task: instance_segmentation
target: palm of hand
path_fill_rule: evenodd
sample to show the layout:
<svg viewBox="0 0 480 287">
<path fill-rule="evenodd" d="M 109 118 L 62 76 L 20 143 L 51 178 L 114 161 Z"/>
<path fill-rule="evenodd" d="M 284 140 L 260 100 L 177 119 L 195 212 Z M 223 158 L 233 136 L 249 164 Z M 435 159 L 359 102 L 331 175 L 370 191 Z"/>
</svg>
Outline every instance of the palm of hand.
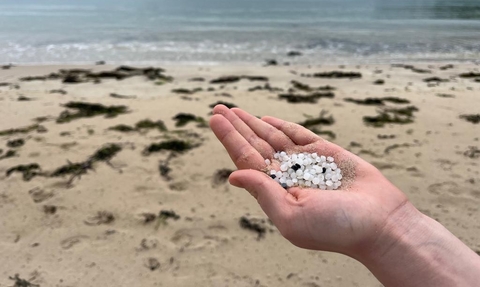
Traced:
<svg viewBox="0 0 480 287">
<path fill-rule="evenodd" d="M 229 176 L 232 184 L 246 189 L 255 197 L 262 208 L 277 227 L 283 236 L 299 247 L 344 253 L 352 256 L 371 245 L 382 230 L 384 223 L 390 214 L 407 201 L 405 196 L 386 179 L 382 175 L 376 168 L 342 148 L 324 140 L 301 126 L 270 117 L 266 117 L 261 120 L 239 109 L 229 109 L 222 105 L 214 107 L 214 115 L 210 122 L 210 126 L 227 151 L 239 170 Z M 286 190 L 262 171 L 267 168 L 264 159 L 271 159 L 275 151 L 298 152 L 313 152 L 334 157 L 344 173 L 345 184 L 337 191 L 293 187 Z M 272 161 L 271 168 L 278 169 L 278 162 Z"/>
</svg>

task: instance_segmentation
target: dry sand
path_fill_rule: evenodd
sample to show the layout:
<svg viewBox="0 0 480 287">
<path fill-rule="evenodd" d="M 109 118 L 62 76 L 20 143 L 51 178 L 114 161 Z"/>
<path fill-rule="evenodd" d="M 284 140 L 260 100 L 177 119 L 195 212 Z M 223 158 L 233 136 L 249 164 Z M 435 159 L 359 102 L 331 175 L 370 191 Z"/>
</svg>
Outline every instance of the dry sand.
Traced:
<svg viewBox="0 0 480 287">
<path fill-rule="evenodd" d="M 337 137 L 324 136 L 376 165 L 424 213 L 436 219 L 478 253 L 480 249 L 480 177 L 479 172 L 480 154 L 471 147 L 479 148 L 480 125 L 461 119 L 460 114 L 480 114 L 480 82 L 458 77 L 460 73 L 478 71 L 478 66 L 460 63 L 451 69 L 441 70 L 439 64 L 417 66 L 432 73 L 420 73 L 404 68 L 388 66 L 307 67 L 287 66 L 165 66 L 165 74 L 174 77 L 173 82 L 160 85 L 141 76 L 120 80 L 104 80 L 100 83 L 64 84 L 60 80 L 20 81 L 20 77 L 45 75 L 59 70 L 80 67 L 53 66 L 13 67 L 0 72 L 0 94 L 0 131 L 34 125 L 36 118 L 45 117 L 39 130 L 0 136 L 0 250 L 0 286 L 15 285 L 8 277 L 16 275 L 40 286 L 369 286 L 382 286 L 361 264 L 342 255 L 297 249 L 282 237 L 248 193 L 215 179 L 217 170 L 234 168 L 228 156 L 209 128 L 193 122 L 178 128 L 172 118 L 179 113 L 189 113 L 208 121 L 211 104 L 221 101 L 232 103 L 258 116 L 269 115 L 296 122 L 318 116 L 323 109 L 333 116 L 335 123 L 321 129 L 333 131 Z M 374 116 L 381 107 L 360 105 L 343 100 L 349 97 L 360 100 L 369 97 L 396 97 L 409 100 L 410 104 L 387 104 L 391 107 L 414 106 L 418 109 L 409 125 L 388 124 L 381 128 L 365 126 L 363 116 Z M 99 116 L 58 124 L 55 120 L 66 108 L 61 105 L 72 101 L 128 106 L 129 112 L 112 118 Z M 87 173 L 73 179 L 71 187 L 66 184 L 71 176 L 50 178 L 46 176 L 68 162 L 83 162 L 108 142 L 123 147 L 109 162 L 97 161 Z M 328 85 L 336 87 L 334 98 L 322 98 L 316 103 L 289 103 L 276 97 L 292 87 L 291 79 L 316 87 Z M 141 155 L 146 146 L 175 138 L 201 145 L 168 160 L 169 151 Z M 248 89 L 265 83 L 246 79 L 230 84 L 209 84 L 210 80 L 227 75 L 267 76 L 271 87 L 285 91 L 258 90 L 250 93 Z M 147 130 L 125 133 L 109 130 L 112 126 L 123 124 L 132 126 L 143 119 L 162 120 L 169 131 Z M 301 74 L 333 70 L 362 72 L 362 79 L 331 79 L 302 77 Z M 41 167 L 41 174 L 27 181 L 17 172 L 5 175 L 11 167 L 35 163 Z M 240 226 L 241 217 L 266 229 L 264 236 Z M 191 95 L 173 93 L 172 89 L 204 89 Z M 181 218 L 157 218 L 161 210 L 174 212 Z M 438 77 L 449 81 L 428 85 L 423 78 Z M 170 167 L 169 179 L 160 175 L 159 164 Z M 11 148 L 6 145 L 15 139 L 24 139 L 25 145 Z M 111 98 L 110 92 L 136 97 L 132 99 Z M 82 67 L 97 70 L 112 70 L 109 66 Z M 373 85 L 376 79 L 385 79 L 385 85 Z M 11 157 L 4 157 L 9 149 L 17 153 Z M 67 94 L 50 93 L 56 89 L 63 89 Z M 188 81 L 201 76 L 205 81 Z M 439 97 L 438 94 L 448 94 L 454 97 Z M 23 96 L 31 100 L 18 101 Z"/>
</svg>

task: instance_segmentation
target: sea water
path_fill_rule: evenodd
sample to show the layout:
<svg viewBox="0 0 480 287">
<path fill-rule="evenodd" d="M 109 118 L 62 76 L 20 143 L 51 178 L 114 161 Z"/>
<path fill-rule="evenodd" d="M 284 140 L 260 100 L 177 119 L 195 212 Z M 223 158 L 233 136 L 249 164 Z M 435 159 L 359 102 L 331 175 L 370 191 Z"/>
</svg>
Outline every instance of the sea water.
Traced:
<svg viewBox="0 0 480 287">
<path fill-rule="evenodd" d="M 90 63 L 101 60 L 111 63 L 126 63 L 149 64 L 170 62 L 208 64 L 223 63 L 258 63 L 268 59 L 276 59 L 280 62 L 304 63 L 308 64 L 421 61 L 472 61 L 480 59 L 480 0 L 474 0 L 287 0 L 0 0 L 0 63 L 37 64 L 66 63 Z M 292 50 L 302 52 L 302 56 L 294 58 L 285 55 Z"/>
</svg>

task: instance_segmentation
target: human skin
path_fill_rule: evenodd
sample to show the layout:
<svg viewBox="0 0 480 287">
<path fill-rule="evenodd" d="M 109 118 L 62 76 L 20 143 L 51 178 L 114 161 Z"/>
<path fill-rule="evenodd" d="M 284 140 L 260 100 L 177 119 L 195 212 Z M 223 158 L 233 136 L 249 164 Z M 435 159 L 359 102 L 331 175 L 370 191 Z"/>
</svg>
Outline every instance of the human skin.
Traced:
<svg viewBox="0 0 480 287">
<path fill-rule="evenodd" d="M 257 201 L 260 206 L 285 238 L 298 247 L 309 249 L 335 252 L 347 255 L 361 262 L 386 286 L 480 286 L 480 257 L 440 224 L 417 210 L 403 193 L 385 178 L 375 167 L 348 151 L 321 138 L 302 126 L 271 117 L 257 118 L 240 109 L 229 109 L 222 105 L 217 105 L 213 110 L 210 126 L 216 136 L 224 146 L 238 170 L 231 174 L 229 180 L 232 185 L 246 189 Z M 272 158 L 276 151 L 316 153 L 334 158 L 344 175 L 340 189 L 335 191 L 296 187 L 285 189 L 267 175 L 264 171 L 273 168 L 278 168 L 278 162 Z M 270 159 L 273 163 L 267 167 L 264 159 Z"/>
</svg>

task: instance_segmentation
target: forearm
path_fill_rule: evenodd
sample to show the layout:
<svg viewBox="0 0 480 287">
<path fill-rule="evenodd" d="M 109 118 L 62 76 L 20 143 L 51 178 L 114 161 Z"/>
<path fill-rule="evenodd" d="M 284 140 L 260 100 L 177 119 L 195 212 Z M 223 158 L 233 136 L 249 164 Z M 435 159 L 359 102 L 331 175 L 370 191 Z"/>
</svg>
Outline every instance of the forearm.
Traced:
<svg viewBox="0 0 480 287">
<path fill-rule="evenodd" d="M 367 266 L 370 271 L 387 287 L 406 286 L 439 287 L 446 286 L 450 287 L 459 286 L 465 287 L 478 285 L 480 281 L 480 257 L 457 238 L 438 222 L 422 214 L 407 202 L 407 206 L 396 212 L 389 219 L 378 238 L 367 253 L 361 254 L 357 259 Z"/>
</svg>

